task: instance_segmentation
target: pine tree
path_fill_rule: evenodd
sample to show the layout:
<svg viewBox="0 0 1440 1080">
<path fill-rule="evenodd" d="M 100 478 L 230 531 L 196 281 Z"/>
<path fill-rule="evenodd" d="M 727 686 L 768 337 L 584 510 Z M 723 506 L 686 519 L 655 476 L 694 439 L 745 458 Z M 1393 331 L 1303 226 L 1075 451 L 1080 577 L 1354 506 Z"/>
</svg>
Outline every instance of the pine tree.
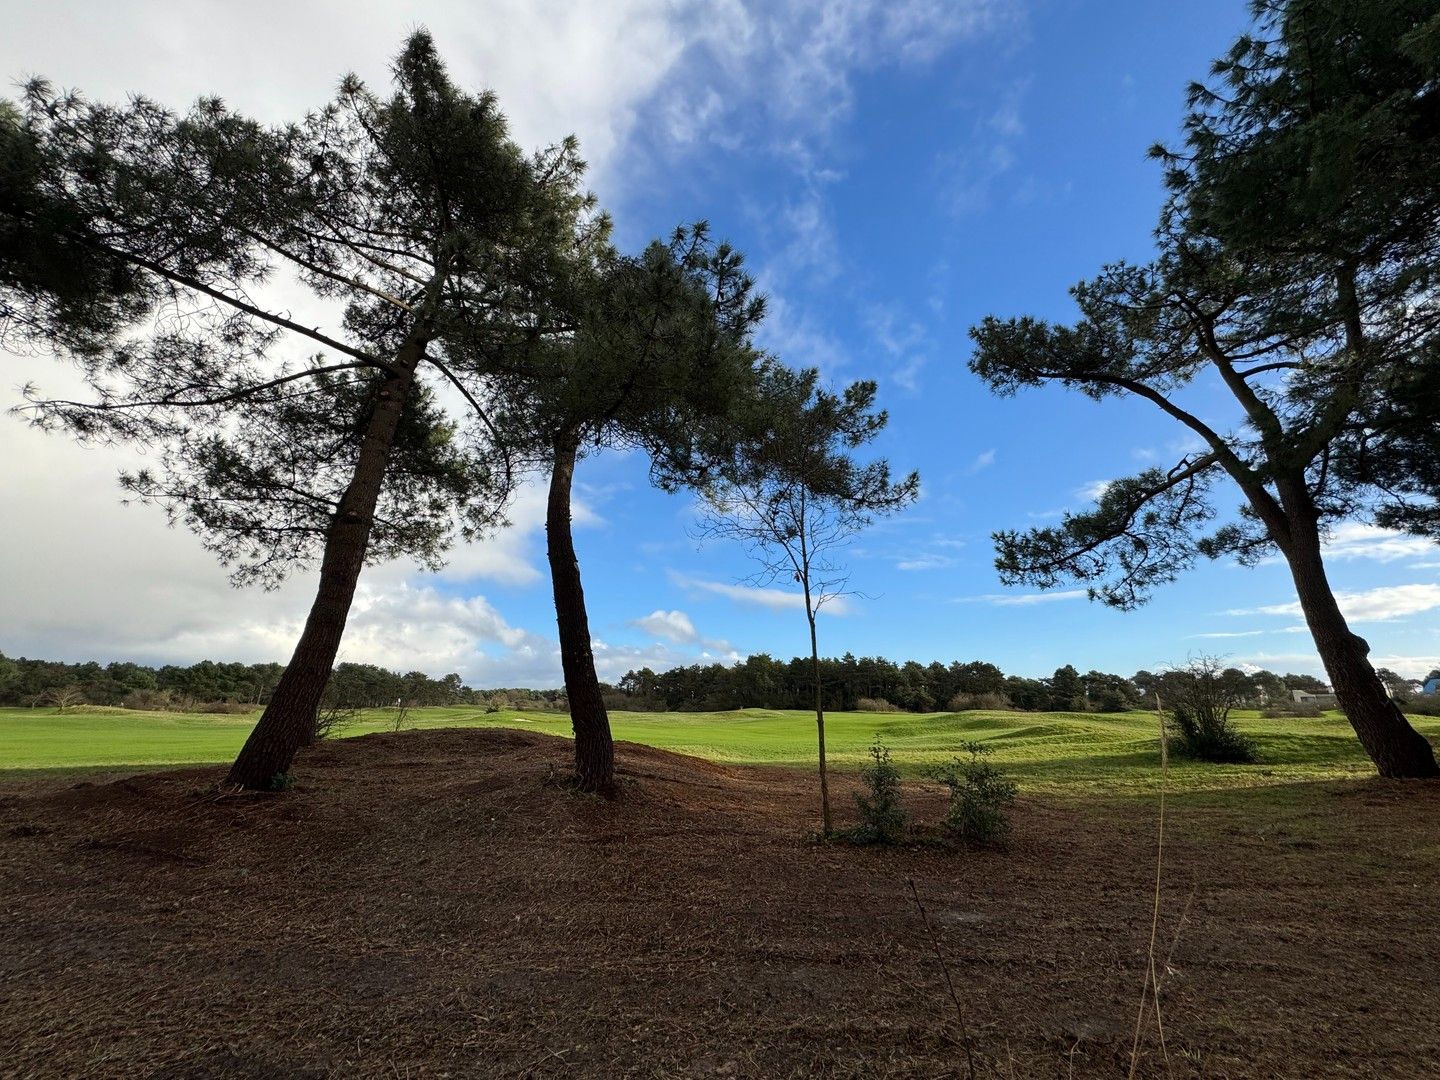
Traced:
<svg viewBox="0 0 1440 1080">
<path fill-rule="evenodd" d="M 649 457 L 653 482 L 667 491 L 698 482 L 726 452 L 734 426 L 726 420 L 754 392 L 764 358 L 750 345 L 750 336 L 764 312 L 738 252 L 710 239 L 708 228 L 702 224 L 677 231 L 668 243 L 654 242 L 638 257 L 621 257 L 598 234 L 573 263 L 568 292 L 523 363 L 495 379 L 496 396 L 505 403 L 504 424 L 549 472 L 546 531 L 563 671 L 575 738 L 575 782 L 580 789 L 609 795 L 614 789 L 613 739 L 594 661 L 583 587 L 571 522 L 572 488 L 577 463 L 587 454 L 607 448 L 639 449 Z"/>
<path fill-rule="evenodd" d="M 494 522 L 511 478 L 484 410 L 485 365 L 524 351 L 547 289 L 584 229 L 591 202 L 577 187 L 582 167 L 570 141 L 531 160 L 512 143 L 493 96 L 464 94 L 450 82 L 428 34 L 413 34 L 394 64 L 394 94 L 383 100 L 350 76 L 331 105 L 288 127 L 265 128 L 208 99 L 180 117 L 142 98 L 115 108 L 30 85 L 19 123 L 31 170 L 26 185 L 51 212 L 30 220 L 52 239 L 123 271 L 113 292 L 125 301 L 74 305 L 60 288 L 5 288 L 11 329 L 78 362 L 94 394 L 83 402 L 31 397 L 34 419 L 91 440 L 129 440 L 160 449 L 164 475 L 136 474 L 125 481 L 139 496 L 164 503 L 250 578 L 271 581 L 296 564 L 319 560 L 317 597 L 284 675 L 229 775 L 233 783 L 261 789 L 288 771 L 296 750 L 312 739 L 315 714 L 337 652 L 361 569 L 369 558 L 409 554 L 434 562 L 459 514 L 471 530 Z M 290 314 L 294 298 L 272 280 L 284 273 L 340 324 L 333 332 Z M 445 417 L 430 388 L 453 386 L 472 408 L 468 425 Z"/>
<path fill-rule="evenodd" d="M 1146 266 L 1113 265 L 1072 290 L 1081 316 L 1072 326 L 990 317 L 971 331 L 977 345 L 970 367 L 1001 395 L 1053 381 L 1097 399 L 1123 394 L 1148 401 L 1187 429 L 1204 447 L 1173 464 L 1111 483 L 1090 512 L 1069 516 L 1059 527 L 996 534 L 1001 579 L 1048 587 L 1067 579 L 1090 583 L 1092 595 L 1119 608 L 1133 607 L 1202 557 L 1232 556 L 1248 563 L 1277 552 L 1289 566 L 1302 611 L 1341 706 L 1382 776 L 1440 776 L 1432 748 L 1388 697 L 1368 659 L 1369 645 L 1349 629 L 1327 578 L 1322 546 L 1328 524 L 1348 517 L 1387 514 L 1395 500 L 1356 469 L 1342 467 L 1373 421 L 1373 407 L 1387 382 L 1432 354 L 1440 313 L 1435 291 L 1440 220 L 1434 148 L 1440 102 L 1435 80 L 1437 17 L 1429 3 L 1332 0 L 1257 3 L 1256 25 L 1214 69 L 1218 87 L 1194 86 L 1183 151 L 1161 151 L 1171 193 L 1162 210 L 1155 261 Z M 1235 427 L 1207 422 L 1183 403 L 1186 387 L 1212 374 L 1231 393 Z M 1214 485 L 1227 477 L 1244 497 L 1240 518 L 1215 528 Z M 1421 409 L 1434 421 L 1434 401 Z"/>
</svg>

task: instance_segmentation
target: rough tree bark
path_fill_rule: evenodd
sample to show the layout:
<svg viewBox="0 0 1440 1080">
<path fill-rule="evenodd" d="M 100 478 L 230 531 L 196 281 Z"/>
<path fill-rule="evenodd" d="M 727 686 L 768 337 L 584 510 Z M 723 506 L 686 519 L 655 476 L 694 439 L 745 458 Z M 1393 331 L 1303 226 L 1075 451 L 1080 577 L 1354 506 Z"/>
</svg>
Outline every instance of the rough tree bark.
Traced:
<svg viewBox="0 0 1440 1080">
<path fill-rule="evenodd" d="M 575 784 L 580 790 L 612 797 L 615 793 L 614 749 L 610 726 L 595 667 L 579 565 L 572 537 L 571 495 L 578 445 L 572 438 L 557 441 L 554 448 L 554 465 L 548 494 L 546 529 L 563 673 L 574 733 L 575 759 Z"/>
<path fill-rule="evenodd" d="M 1388 694 L 1368 658 L 1369 644 L 1350 630 L 1332 590 L 1324 566 L 1317 529 L 1302 522 L 1293 525 L 1285 553 L 1303 613 L 1339 704 L 1382 778 L 1437 778 L 1440 774 L 1432 745 L 1409 722 Z"/>
<path fill-rule="evenodd" d="M 402 412 L 412 388 L 426 342 L 414 334 L 402 347 L 379 385 L 352 478 L 340 500 L 327 532 L 317 593 L 298 644 L 265 709 L 230 770 L 227 782 L 260 791 L 273 788 L 288 771 L 298 750 L 313 742 L 316 712 L 336 658 L 357 584 L 365 560 L 374 516 Z"/>
</svg>

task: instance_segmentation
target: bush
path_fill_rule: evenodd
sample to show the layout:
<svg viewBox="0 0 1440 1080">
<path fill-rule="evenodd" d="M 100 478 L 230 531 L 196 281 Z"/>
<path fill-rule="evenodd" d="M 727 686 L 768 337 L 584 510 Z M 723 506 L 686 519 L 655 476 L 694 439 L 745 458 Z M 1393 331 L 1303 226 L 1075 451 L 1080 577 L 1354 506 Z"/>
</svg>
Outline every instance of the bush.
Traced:
<svg viewBox="0 0 1440 1080">
<path fill-rule="evenodd" d="M 203 714 L 213 714 L 236 715 L 249 713 L 256 710 L 256 706 L 249 704 L 220 701 L 208 703 L 198 706 L 197 711 Z"/>
<path fill-rule="evenodd" d="M 123 707 L 130 710 L 151 711 L 162 711 L 172 708 L 171 694 L 167 691 L 147 688 L 137 688 L 126 693 L 121 702 Z"/>
<path fill-rule="evenodd" d="M 355 723 L 360 719 L 360 710 L 354 707 L 334 702 L 322 703 L 317 713 L 315 723 L 315 739 L 322 740 L 339 737 L 341 732 Z"/>
<path fill-rule="evenodd" d="M 1319 707 L 1312 704 L 1290 703 L 1270 705 L 1262 710 L 1262 718 L 1318 718 L 1322 716 L 1322 711 Z"/>
<path fill-rule="evenodd" d="M 856 700 L 855 710 L 865 712 L 882 712 L 887 713 L 900 711 L 898 706 L 882 698 L 860 698 Z"/>
<path fill-rule="evenodd" d="M 944 823 L 947 829 L 966 842 L 981 845 L 1003 843 L 1010 831 L 1009 808 L 1018 794 L 1017 786 L 986 759 L 992 748 L 977 742 L 962 743 L 962 750 L 968 755 L 932 770 L 931 775 L 949 790 L 949 807 Z"/>
<path fill-rule="evenodd" d="M 1400 705 L 1401 710 L 1409 715 L 1440 716 L 1440 695 L 1427 695 L 1413 698 Z"/>
<path fill-rule="evenodd" d="M 1176 751 L 1179 755 L 1213 763 L 1253 763 L 1256 759 L 1256 751 L 1253 743 L 1230 726 L 1226 719 L 1217 720 L 1184 705 L 1177 705 L 1170 713 L 1171 728 L 1177 740 Z"/>
<path fill-rule="evenodd" d="M 1228 721 L 1231 711 L 1242 703 L 1247 692 L 1245 676 L 1236 669 L 1226 669 L 1219 658 L 1202 654 L 1192 658 L 1185 667 L 1169 671 L 1162 676 L 1158 691 L 1162 702 L 1169 706 L 1167 723 L 1177 742 L 1176 752 L 1183 756 L 1214 763 L 1249 763 L 1257 760 L 1254 744 L 1235 730 Z"/>
<path fill-rule="evenodd" d="M 979 693 L 962 693 L 954 694 L 946 707 L 952 712 L 979 710 L 990 711 L 1017 711 L 1007 695 L 995 692 Z"/>
<path fill-rule="evenodd" d="M 900 773 L 891 760 L 890 753 L 877 736 L 870 749 L 871 763 L 861 769 L 861 776 L 870 794 L 856 794 L 856 801 L 862 823 L 850 833 L 851 839 L 861 843 L 893 844 L 903 839 L 908 821 L 908 815 L 901 805 Z"/>
</svg>

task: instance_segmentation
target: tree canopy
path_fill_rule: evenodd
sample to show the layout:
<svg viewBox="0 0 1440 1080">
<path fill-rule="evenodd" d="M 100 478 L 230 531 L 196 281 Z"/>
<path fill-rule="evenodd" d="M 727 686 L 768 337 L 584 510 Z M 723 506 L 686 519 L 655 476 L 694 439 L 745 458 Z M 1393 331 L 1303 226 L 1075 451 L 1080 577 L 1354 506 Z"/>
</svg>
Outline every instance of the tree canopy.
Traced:
<svg viewBox="0 0 1440 1080">
<path fill-rule="evenodd" d="M 78 402 L 30 394 L 33 419 L 86 439 L 133 441 L 158 450 L 161 469 L 125 478 L 136 495 L 165 504 L 247 578 L 273 582 L 295 563 L 320 561 L 316 601 L 283 681 L 231 775 L 238 784 L 262 787 L 284 772 L 310 727 L 339 644 L 359 573 L 367 560 L 406 554 L 434 563 L 459 522 L 468 534 L 495 522 L 515 475 L 485 408 L 487 367 L 526 347 L 592 222 L 593 199 L 578 185 L 584 168 L 571 139 L 529 158 L 512 141 L 492 93 L 468 94 L 452 84 L 428 34 L 412 34 L 394 64 L 394 91 L 383 99 L 354 77 L 344 78 L 334 102 L 288 126 L 265 127 L 208 98 L 179 116 L 141 97 L 121 106 L 96 105 L 36 82 L 28 86 L 12 138 L 24 207 L 40 207 L 26 224 L 125 272 L 113 289 L 77 290 L 27 271 L 5 295 L 8 329 L 28 345 L 57 352 L 75 363 L 93 394 Z M 441 389 L 464 404 L 456 417 L 442 409 Z"/>
<path fill-rule="evenodd" d="M 975 327 L 971 369 L 1000 394 L 1054 382 L 1097 399 L 1125 395 L 1148 401 L 1186 428 L 1198 447 L 1168 467 L 1113 481 L 1087 513 L 1068 514 L 1059 526 L 995 534 L 1001 580 L 1050 587 L 1066 579 L 1084 582 L 1094 597 L 1119 608 L 1133 608 L 1200 558 L 1231 556 L 1246 564 L 1278 551 L 1290 565 L 1303 611 L 1341 701 L 1371 755 L 1386 775 L 1436 775 L 1434 753 L 1391 703 L 1366 658 L 1369 645 L 1348 630 L 1325 576 L 1321 545 L 1329 523 L 1354 517 L 1404 518 L 1404 494 L 1423 493 L 1435 478 L 1411 473 L 1412 458 L 1386 452 L 1369 475 L 1356 463 L 1393 379 L 1413 372 L 1433 350 L 1440 311 L 1433 285 L 1437 220 L 1428 124 L 1436 105 L 1432 40 L 1437 25 L 1428 4 L 1256 3 L 1256 26 L 1214 68 L 1215 85 L 1192 87 L 1183 151 L 1162 151 L 1169 191 L 1156 233 L 1157 255 L 1149 265 L 1113 264 L 1071 290 L 1080 316 L 1072 325 L 991 316 Z M 1232 397 L 1231 417 L 1207 421 L 1185 395 L 1202 376 L 1215 376 Z M 1370 146 L 1388 170 L 1385 183 L 1371 187 L 1349 157 Z M 1243 497 L 1238 516 L 1216 503 L 1216 483 L 1228 477 Z M 1376 482 L 1387 465 L 1395 487 Z"/>
</svg>

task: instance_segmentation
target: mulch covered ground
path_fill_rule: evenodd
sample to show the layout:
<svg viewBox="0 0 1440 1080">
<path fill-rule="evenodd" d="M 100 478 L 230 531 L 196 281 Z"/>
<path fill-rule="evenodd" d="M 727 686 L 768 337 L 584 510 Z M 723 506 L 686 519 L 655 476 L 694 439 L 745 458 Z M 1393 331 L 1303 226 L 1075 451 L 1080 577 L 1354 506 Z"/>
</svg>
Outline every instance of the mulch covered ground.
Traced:
<svg viewBox="0 0 1440 1080">
<path fill-rule="evenodd" d="M 719 766 L 649 748 L 621 745 L 624 797 L 608 803 L 563 788 L 569 743 L 520 731 L 452 730 L 374 735 L 322 746 L 298 763 L 298 788 L 276 796 L 218 795 L 223 768 L 186 769 L 102 783 L 30 782 L 0 789 L 0 1075 L 15 1076 L 303 1077 L 312 1076 L 966 1076 L 971 1062 L 981 1076 L 1123 1076 L 1127 1073 L 1152 920 L 1154 804 L 1020 800 L 1008 852 L 867 849 L 813 843 L 815 784 L 806 772 Z M 1266 801 L 1171 801 L 1160 939 L 1164 1047 L 1147 1019 L 1140 1075 L 1399 1077 L 1440 1075 L 1440 786 L 1375 783 L 1310 786 L 1281 819 L 1265 819 Z M 965 1016 L 963 1028 L 906 879 L 913 879 Z M 911 803 L 925 816 L 939 815 L 939 795 L 916 788 Z"/>
</svg>

